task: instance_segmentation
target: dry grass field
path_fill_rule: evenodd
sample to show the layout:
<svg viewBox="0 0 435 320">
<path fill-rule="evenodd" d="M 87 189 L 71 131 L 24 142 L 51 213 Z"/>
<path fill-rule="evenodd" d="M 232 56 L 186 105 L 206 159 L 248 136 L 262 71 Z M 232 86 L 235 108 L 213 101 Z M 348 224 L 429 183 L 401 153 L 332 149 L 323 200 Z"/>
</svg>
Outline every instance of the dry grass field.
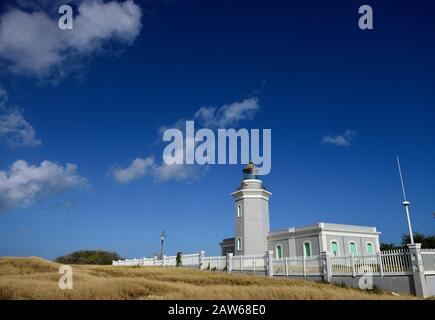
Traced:
<svg viewBox="0 0 435 320">
<path fill-rule="evenodd" d="M 205 299 L 209 300 L 228 299 L 257 300 L 270 299 L 279 300 L 312 299 L 414 299 L 414 297 L 404 295 L 399 297 L 388 293 L 372 293 L 354 289 L 342 288 L 328 284 L 282 279 L 271 279 L 266 277 L 229 274 L 178 268 L 135 267 L 89 266 L 73 266 L 74 289 L 70 290 L 62 290 L 58 288 L 59 273 L 59 264 L 38 258 L 22 258 L 2 257 L 0 261 L 0 299 L 169 299 L 173 300 L 186 299 Z"/>
</svg>

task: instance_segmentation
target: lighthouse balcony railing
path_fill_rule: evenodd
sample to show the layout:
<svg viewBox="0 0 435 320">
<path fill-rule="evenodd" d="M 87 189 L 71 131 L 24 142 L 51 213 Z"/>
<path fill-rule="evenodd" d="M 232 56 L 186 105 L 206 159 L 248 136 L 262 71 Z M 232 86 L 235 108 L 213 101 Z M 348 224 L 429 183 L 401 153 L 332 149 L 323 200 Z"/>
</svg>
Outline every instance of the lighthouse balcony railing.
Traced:
<svg viewBox="0 0 435 320">
<path fill-rule="evenodd" d="M 268 190 L 266 186 L 263 184 L 261 184 L 261 188 L 267 191 Z M 244 188 L 240 186 L 236 188 L 236 191 L 239 191 L 244 189 Z"/>
</svg>

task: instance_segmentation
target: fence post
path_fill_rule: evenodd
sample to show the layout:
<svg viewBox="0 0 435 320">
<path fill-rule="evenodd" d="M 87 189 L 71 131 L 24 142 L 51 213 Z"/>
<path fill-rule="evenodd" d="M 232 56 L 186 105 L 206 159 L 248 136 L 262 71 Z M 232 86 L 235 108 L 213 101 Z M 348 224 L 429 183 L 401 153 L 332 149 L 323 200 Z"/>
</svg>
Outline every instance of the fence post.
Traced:
<svg viewBox="0 0 435 320">
<path fill-rule="evenodd" d="M 204 263 L 205 251 L 201 250 L 203 251 L 200 251 L 199 256 L 199 269 L 202 270 L 204 269 Z"/>
<path fill-rule="evenodd" d="M 163 255 L 162 258 L 162 267 L 166 267 L 165 266 L 166 255 Z"/>
<path fill-rule="evenodd" d="M 288 263 L 288 257 L 285 257 L 285 273 L 287 277 L 289 276 Z"/>
<path fill-rule="evenodd" d="M 356 277 L 355 262 L 354 256 L 355 255 L 351 254 L 351 261 L 352 273 L 352 277 L 354 278 Z"/>
<path fill-rule="evenodd" d="M 265 256 L 267 263 L 267 276 L 272 277 L 273 277 L 273 251 L 266 251 L 266 255 Z"/>
<path fill-rule="evenodd" d="M 226 261 L 227 265 L 227 272 L 230 273 L 232 272 L 232 261 L 233 253 L 227 253 L 227 257 Z"/>
<path fill-rule="evenodd" d="M 328 283 L 331 282 L 332 274 L 332 267 L 331 263 L 330 254 L 328 251 L 323 251 L 322 253 L 321 251 L 321 256 L 323 268 L 323 281 Z"/>
<path fill-rule="evenodd" d="M 244 267 L 243 269 L 243 255 L 240 255 L 240 271 L 243 271 Z"/>
<path fill-rule="evenodd" d="M 157 264 L 157 256 L 154 256 L 153 259 L 153 266 L 156 266 Z"/>
<path fill-rule="evenodd" d="M 421 252 L 421 245 L 419 242 L 414 244 L 408 244 L 409 251 L 411 263 L 413 274 L 413 278 L 416 296 L 428 297 L 429 293 L 427 287 L 424 271 L 423 262 Z"/>
<path fill-rule="evenodd" d="M 306 263 L 306 258 L 307 257 L 303 256 L 303 276 L 305 277 L 307 276 Z"/>
<path fill-rule="evenodd" d="M 379 267 L 380 276 L 383 277 L 384 275 L 383 265 L 382 260 L 381 252 L 377 252 L 376 254 L 377 258 L 377 260 Z"/>
</svg>

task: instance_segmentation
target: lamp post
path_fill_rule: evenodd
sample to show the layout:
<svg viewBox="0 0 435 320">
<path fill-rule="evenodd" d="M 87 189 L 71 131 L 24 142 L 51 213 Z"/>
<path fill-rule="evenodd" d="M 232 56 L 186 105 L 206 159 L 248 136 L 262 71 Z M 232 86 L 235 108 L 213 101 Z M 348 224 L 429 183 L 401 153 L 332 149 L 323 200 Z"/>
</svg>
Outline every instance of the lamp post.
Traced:
<svg viewBox="0 0 435 320">
<path fill-rule="evenodd" d="M 160 246 L 160 259 L 163 259 L 163 247 L 164 241 L 166 237 L 165 231 L 162 231 L 161 235 L 160 236 L 160 241 L 161 239 Z"/>
<path fill-rule="evenodd" d="M 409 232 L 410 236 L 410 240 L 411 244 L 414 244 L 414 240 L 412 228 L 410 219 L 409 208 L 410 202 L 406 200 L 405 199 L 402 203 L 402 204 L 405 208 L 407 219 Z"/>
</svg>

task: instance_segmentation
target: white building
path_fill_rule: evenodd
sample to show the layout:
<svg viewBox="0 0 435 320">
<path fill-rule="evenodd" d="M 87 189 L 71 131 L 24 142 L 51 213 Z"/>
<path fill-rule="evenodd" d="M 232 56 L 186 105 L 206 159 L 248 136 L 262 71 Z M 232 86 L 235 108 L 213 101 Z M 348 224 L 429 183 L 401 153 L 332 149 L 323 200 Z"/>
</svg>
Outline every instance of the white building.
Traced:
<svg viewBox="0 0 435 320">
<path fill-rule="evenodd" d="M 273 251 L 276 258 L 299 256 L 314 256 L 328 250 L 332 256 L 355 254 L 370 254 L 379 251 L 379 234 L 375 227 L 371 227 L 325 223 L 321 223 L 294 228 L 288 228 L 276 231 L 270 231 L 269 216 L 269 200 L 272 193 L 265 189 L 261 181 L 255 176 L 256 166 L 251 162 L 243 169 L 244 177 L 240 187 L 232 195 L 235 201 L 235 237 L 222 240 L 221 245 L 221 255 L 231 252 L 237 255 L 264 255 L 267 250 Z"/>
</svg>

